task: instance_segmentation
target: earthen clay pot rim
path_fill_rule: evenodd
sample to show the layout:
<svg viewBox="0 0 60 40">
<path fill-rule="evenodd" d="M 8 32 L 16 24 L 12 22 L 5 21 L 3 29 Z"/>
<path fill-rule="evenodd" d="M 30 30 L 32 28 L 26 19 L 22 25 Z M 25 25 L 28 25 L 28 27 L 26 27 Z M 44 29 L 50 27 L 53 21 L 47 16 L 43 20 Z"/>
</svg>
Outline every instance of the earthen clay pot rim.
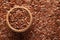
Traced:
<svg viewBox="0 0 60 40">
<path fill-rule="evenodd" d="M 26 7 L 22 6 L 15 5 L 14 7 L 9 10 L 6 16 L 6 22 L 9 28 L 16 32 L 25 32 L 28 28 L 29 30 L 30 25 L 31 27 L 32 21 L 32 14 Z M 16 8 L 22 8 L 26 10 L 26 12 L 27 10 L 30 16 L 30 22 L 28 26 L 27 24 L 27 27 L 23 29 L 18 30 L 18 29 L 13 28 L 9 22 L 9 15 L 12 10 Z"/>
</svg>

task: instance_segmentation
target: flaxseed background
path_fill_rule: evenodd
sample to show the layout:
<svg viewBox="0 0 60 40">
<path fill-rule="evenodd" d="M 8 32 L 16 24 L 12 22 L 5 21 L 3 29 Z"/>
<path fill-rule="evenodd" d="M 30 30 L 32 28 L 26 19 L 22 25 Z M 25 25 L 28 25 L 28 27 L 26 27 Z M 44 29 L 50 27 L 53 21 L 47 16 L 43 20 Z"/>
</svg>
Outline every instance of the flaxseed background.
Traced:
<svg viewBox="0 0 60 40">
<path fill-rule="evenodd" d="M 0 0 L 0 40 L 60 40 L 60 0 Z M 6 16 L 7 12 L 15 5 L 17 5 L 22 6 L 22 5 L 26 7 L 31 11 L 33 18 L 33 22 L 29 29 L 25 32 L 23 33 L 16 33 L 14 32 L 10 29 L 9 28 L 6 23 Z"/>
</svg>

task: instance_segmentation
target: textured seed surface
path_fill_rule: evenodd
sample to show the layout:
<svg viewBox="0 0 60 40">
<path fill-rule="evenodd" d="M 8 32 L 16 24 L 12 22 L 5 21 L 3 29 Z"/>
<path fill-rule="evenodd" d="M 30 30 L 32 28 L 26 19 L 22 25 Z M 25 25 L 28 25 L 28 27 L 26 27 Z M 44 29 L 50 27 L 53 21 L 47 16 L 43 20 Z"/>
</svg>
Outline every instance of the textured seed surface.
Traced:
<svg viewBox="0 0 60 40">
<path fill-rule="evenodd" d="M 19 8 L 15 8 L 17 9 L 13 9 L 11 13 L 10 11 L 9 17 L 9 21 L 12 27 L 16 29 L 23 29 L 27 27 L 29 25 L 30 21 L 30 16 L 29 12 L 25 9 Z"/>
<path fill-rule="evenodd" d="M 0 40 L 60 40 L 60 0 L 29 0 L 29 1 L 28 0 L 26 1 L 25 0 L 0 0 Z M 8 10 L 9 11 L 14 5 L 20 5 L 21 6 L 23 5 L 24 7 L 27 7 L 32 12 L 32 16 L 33 16 L 33 22 L 31 26 L 30 29 L 28 29 L 26 32 L 23 33 L 15 33 L 15 32 L 13 32 L 11 29 L 9 29 L 9 27 L 7 26 L 7 24 L 6 24 L 6 15 Z M 12 19 L 14 19 L 11 14 Z M 11 20 L 11 21 L 14 21 L 14 20 Z M 15 11 L 16 12 L 16 11 Z M 19 13 L 20 14 L 20 13 Z M 15 16 L 15 15 L 14 16 Z M 17 16 L 17 15 L 16 15 Z M 19 16 L 20 16 L 20 15 Z M 16 19 L 15 19 L 16 20 Z M 22 23 L 22 22 L 21 23 Z"/>
</svg>

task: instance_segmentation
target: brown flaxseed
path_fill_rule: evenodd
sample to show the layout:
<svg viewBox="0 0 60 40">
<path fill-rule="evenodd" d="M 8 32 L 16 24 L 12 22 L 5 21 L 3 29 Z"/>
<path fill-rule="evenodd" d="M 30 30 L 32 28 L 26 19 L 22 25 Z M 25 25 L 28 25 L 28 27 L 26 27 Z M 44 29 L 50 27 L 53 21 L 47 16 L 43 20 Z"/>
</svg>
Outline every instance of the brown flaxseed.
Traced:
<svg viewBox="0 0 60 40">
<path fill-rule="evenodd" d="M 1 19 L 0 24 L 0 40 L 60 40 L 60 21 L 59 23 L 60 17 L 60 0 L 33 0 L 29 2 L 28 2 L 25 0 L 26 1 L 22 0 L 10 0 L 10 2 L 7 1 L 9 0 L 1 0 L 0 5 L 0 21 Z M 30 28 L 30 29 L 23 33 L 16 33 L 10 30 L 11 29 L 7 26 L 6 21 L 6 17 L 5 17 L 7 13 L 11 8 L 14 8 L 9 6 L 11 6 L 10 3 L 14 4 L 15 5 L 21 5 L 19 6 L 24 5 L 26 5 L 23 7 L 28 6 L 28 8 L 32 13 L 33 18 L 33 22 Z M 8 5 L 3 7 L 4 3 L 5 5 L 6 3 L 10 5 Z M 12 19 L 15 19 L 13 17 L 12 17 Z M 5 9 L 3 8 L 6 7 Z M 9 10 L 7 10 L 8 8 Z M 15 20 L 13 20 L 11 20 L 13 21 Z M 14 13 L 14 15 L 15 15 L 15 14 Z M 12 16 L 12 15 L 11 14 L 11 16 Z M 20 16 L 20 15 L 19 14 L 19 16 Z"/>
</svg>

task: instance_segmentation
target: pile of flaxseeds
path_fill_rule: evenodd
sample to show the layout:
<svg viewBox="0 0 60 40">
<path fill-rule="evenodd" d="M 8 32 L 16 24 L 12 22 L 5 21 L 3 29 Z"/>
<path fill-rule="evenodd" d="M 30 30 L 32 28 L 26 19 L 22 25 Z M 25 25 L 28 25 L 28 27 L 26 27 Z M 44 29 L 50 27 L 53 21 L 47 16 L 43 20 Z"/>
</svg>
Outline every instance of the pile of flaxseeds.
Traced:
<svg viewBox="0 0 60 40">
<path fill-rule="evenodd" d="M 60 0 L 0 0 L 0 40 L 60 40 Z M 23 5 L 24 7 L 27 7 L 30 11 L 32 13 L 32 16 L 33 16 L 33 22 L 32 25 L 30 27 L 26 32 L 23 32 L 23 33 L 16 33 L 16 32 L 14 32 L 8 27 L 8 25 L 6 24 L 6 14 L 7 14 L 7 12 L 15 5 L 19 5 L 19 6 L 22 6 Z M 15 11 L 14 9 L 13 11 L 16 13 L 13 13 L 11 12 L 12 13 L 10 16 L 12 17 L 9 19 L 10 20 L 10 22 L 13 22 L 13 23 L 10 24 L 13 25 L 14 28 L 16 23 L 14 24 L 14 22 L 13 21 L 17 21 L 18 22 L 21 21 L 21 19 L 19 20 L 20 17 L 24 20 L 26 19 L 24 17 L 26 16 L 29 17 L 29 15 L 28 14 L 24 14 L 26 12 L 22 13 L 23 15 L 21 16 L 21 13 L 19 13 L 21 9 Z M 29 18 L 28 18 L 28 20 L 25 21 L 23 21 L 26 22 L 27 21 L 27 22 L 29 22 Z M 17 24 L 21 24 L 22 22 L 19 23 Z M 17 25 L 21 27 L 21 25 Z M 15 18 L 15 16 L 17 17 Z M 13 16 L 13 15 L 15 15 Z M 18 16 L 18 15 L 20 15 Z M 16 18 L 18 18 L 16 19 Z M 19 11 L 19 12 L 18 11 Z M 18 20 L 18 21 L 17 20 Z M 27 25 L 27 24 L 26 25 Z M 17 27 L 17 26 L 16 27 Z"/>
<path fill-rule="evenodd" d="M 9 19 L 9 21 L 12 27 L 19 30 L 19 29 L 23 29 L 27 27 L 27 25 L 29 25 L 30 20 L 30 16 L 28 12 L 29 11 L 25 11 L 27 10 L 20 8 L 22 9 L 18 8 L 14 8 L 16 9 L 12 10 L 12 12 L 10 12 Z"/>
</svg>

